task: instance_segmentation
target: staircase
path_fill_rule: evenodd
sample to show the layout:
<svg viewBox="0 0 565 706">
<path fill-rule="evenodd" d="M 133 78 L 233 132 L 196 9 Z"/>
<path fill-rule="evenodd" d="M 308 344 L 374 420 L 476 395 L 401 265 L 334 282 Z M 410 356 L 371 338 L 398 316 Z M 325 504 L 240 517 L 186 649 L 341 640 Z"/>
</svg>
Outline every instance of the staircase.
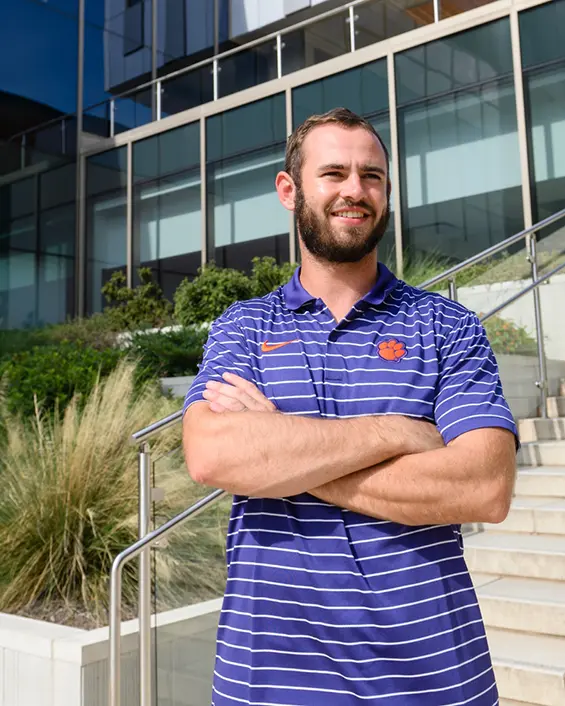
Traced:
<svg viewBox="0 0 565 706">
<path fill-rule="evenodd" d="M 522 447 L 519 457 L 519 470 L 512 507 L 507 519 L 499 525 L 484 525 L 484 531 L 465 538 L 467 562 L 475 583 L 491 649 L 501 699 L 500 706 L 565 706 L 565 379 L 555 389 L 557 396 L 550 398 L 548 406 L 549 419 L 526 419 L 519 422 Z"/>
</svg>

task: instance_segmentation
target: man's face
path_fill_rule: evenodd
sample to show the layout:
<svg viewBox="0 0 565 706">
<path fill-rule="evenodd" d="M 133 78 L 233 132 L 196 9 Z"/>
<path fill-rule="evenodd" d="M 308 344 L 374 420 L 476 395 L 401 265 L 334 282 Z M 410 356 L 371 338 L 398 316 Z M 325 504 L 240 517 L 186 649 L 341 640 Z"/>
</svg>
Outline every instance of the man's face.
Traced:
<svg viewBox="0 0 565 706">
<path fill-rule="evenodd" d="M 295 213 L 300 236 L 307 250 L 318 258 L 334 263 L 357 262 L 373 251 L 384 235 L 390 215 L 388 193 L 388 167 L 385 153 L 378 139 L 368 131 L 360 127 L 348 129 L 335 125 L 324 125 L 315 128 L 308 134 L 303 143 L 301 183 L 296 185 Z"/>
</svg>

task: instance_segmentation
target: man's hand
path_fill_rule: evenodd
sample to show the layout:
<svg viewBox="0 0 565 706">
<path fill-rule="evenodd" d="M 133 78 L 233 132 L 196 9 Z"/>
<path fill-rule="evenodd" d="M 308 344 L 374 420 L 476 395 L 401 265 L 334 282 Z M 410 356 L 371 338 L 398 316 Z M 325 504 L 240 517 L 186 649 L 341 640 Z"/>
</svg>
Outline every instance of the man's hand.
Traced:
<svg viewBox="0 0 565 706">
<path fill-rule="evenodd" d="M 204 398 L 210 403 L 210 409 L 216 413 L 249 411 L 268 412 L 278 412 L 276 406 L 252 383 L 232 373 L 224 373 L 223 378 L 226 382 L 209 381 L 203 394 Z M 444 447 L 444 442 L 436 427 L 432 423 L 419 419 L 406 418 L 406 422 L 410 425 L 407 435 L 408 446 L 407 453 L 419 453 Z"/>
<path fill-rule="evenodd" d="M 221 383 L 217 381 L 208 381 L 203 396 L 210 404 L 210 409 L 215 413 L 248 411 L 267 412 L 278 412 L 277 408 L 269 399 L 264 396 L 254 384 L 232 373 L 224 373 L 223 378 L 227 383 Z"/>
</svg>

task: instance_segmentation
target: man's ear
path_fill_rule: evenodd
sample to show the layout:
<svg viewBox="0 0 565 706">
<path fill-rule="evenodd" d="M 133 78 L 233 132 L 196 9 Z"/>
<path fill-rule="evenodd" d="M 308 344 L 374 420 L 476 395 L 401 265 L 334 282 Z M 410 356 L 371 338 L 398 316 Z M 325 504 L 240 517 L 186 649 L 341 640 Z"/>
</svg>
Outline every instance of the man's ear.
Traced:
<svg viewBox="0 0 565 706">
<path fill-rule="evenodd" d="M 275 184 L 278 196 L 281 203 L 288 211 L 295 211 L 296 191 L 296 186 L 291 176 L 286 171 L 280 171 L 276 177 Z"/>
</svg>

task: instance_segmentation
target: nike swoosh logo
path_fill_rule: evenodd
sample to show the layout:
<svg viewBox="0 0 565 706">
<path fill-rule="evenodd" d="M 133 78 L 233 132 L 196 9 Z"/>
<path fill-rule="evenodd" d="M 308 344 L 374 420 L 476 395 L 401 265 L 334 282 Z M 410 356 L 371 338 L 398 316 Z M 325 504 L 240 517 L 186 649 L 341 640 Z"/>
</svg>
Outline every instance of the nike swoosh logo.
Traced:
<svg viewBox="0 0 565 706">
<path fill-rule="evenodd" d="M 297 343 L 298 339 L 288 341 L 274 344 L 269 344 L 268 341 L 263 342 L 261 346 L 261 351 L 265 353 L 274 351 L 284 346 L 288 345 L 292 343 Z"/>
</svg>

